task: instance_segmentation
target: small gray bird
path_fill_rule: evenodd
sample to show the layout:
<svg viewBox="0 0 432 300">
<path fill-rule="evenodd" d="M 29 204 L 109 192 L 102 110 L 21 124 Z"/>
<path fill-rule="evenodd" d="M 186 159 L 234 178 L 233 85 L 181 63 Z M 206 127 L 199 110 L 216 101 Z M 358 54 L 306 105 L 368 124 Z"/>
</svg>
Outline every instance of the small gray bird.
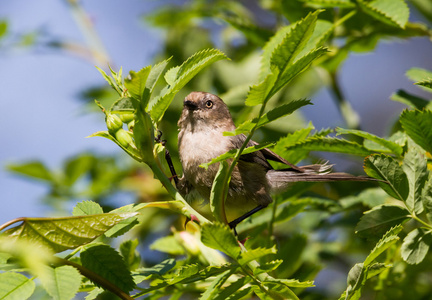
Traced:
<svg viewBox="0 0 432 300">
<path fill-rule="evenodd" d="M 210 165 L 207 171 L 199 165 L 208 162 L 212 159 L 221 155 L 232 149 L 239 149 L 246 139 L 246 135 L 224 136 L 222 132 L 235 130 L 235 126 L 227 106 L 218 96 L 203 92 L 192 92 L 184 100 L 184 107 L 178 123 L 179 131 L 178 140 L 179 154 L 183 170 L 183 175 L 177 183 L 178 191 L 189 201 L 197 197 L 203 199 L 205 204 L 209 202 L 211 188 L 216 174 L 219 168 L 218 164 Z M 297 167 L 270 150 L 268 148 L 241 156 L 237 165 L 233 170 L 227 198 L 225 204 L 225 211 L 231 228 L 235 228 L 237 224 L 254 213 L 267 206 L 272 202 L 271 194 L 284 189 L 293 182 L 356 181 L 372 180 L 365 176 L 358 177 L 344 173 L 329 173 L 332 167 L 327 164 L 319 164 Z M 280 162 L 291 167 L 287 169 L 276 170 L 269 164 L 268 160 Z M 258 144 L 251 140 L 247 146 L 252 146 Z"/>
</svg>

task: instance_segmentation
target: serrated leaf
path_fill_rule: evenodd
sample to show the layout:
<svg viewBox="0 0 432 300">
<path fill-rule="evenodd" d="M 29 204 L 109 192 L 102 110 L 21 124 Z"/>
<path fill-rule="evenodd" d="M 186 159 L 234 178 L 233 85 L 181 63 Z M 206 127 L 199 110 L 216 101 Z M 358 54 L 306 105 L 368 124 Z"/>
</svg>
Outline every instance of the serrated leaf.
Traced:
<svg viewBox="0 0 432 300">
<path fill-rule="evenodd" d="M 413 211 L 417 214 L 419 214 L 423 211 L 422 194 L 423 189 L 428 178 L 427 161 L 426 157 L 415 148 L 417 147 L 409 147 L 407 152 L 404 157 L 403 165 L 403 169 L 407 177 L 409 185 L 409 192 L 408 197 L 406 200 L 406 204 L 409 210 Z"/>
<path fill-rule="evenodd" d="M 33 293 L 35 289 L 35 285 L 34 281 L 21 274 L 13 272 L 5 272 L 0 274 L 0 299 L 17 300 L 24 300 L 29 298 Z"/>
<path fill-rule="evenodd" d="M 264 273 L 268 273 L 273 271 L 279 267 L 284 261 L 280 259 L 276 260 L 274 260 L 260 265 L 256 267 L 253 271 L 253 272 L 255 276 Z"/>
<path fill-rule="evenodd" d="M 425 80 L 417 82 L 414 84 L 429 88 L 430 89 L 432 89 L 432 79 L 427 79 L 429 80 Z"/>
<path fill-rule="evenodd" d="M 70 266 L 62 266 L 54 268 L 47 267 L 45 272 L 39 276 L 42 284 L 45 289 L 52 298 L 58 300 L 66 300 L 73 299 L 79 288 L 81 283 L 82 277 L 80 273 L 74 267 Z"/>
<path fill-rule="evenodd" d="M 406 76 L 411 80 L 415 82 L 421 81 L 427 79 L 432 78 L 432 72 L 428 70 L 421 68 L 411 68 L 406 72 Z"/>
<path fill-rule="evenodd" d="M 229 177 L 229 164 L 225 161 L 221 161 L 219 167 L 218 171 L 213 182 L 210 194 L 210 209 L 217 222 L 223 223 L 224 224 L 228 224 L 225 212 L 225 205 L 224 201 L 228 193 Z"/>
<path fill-rule="evenodd" d="M 170 69 L 165 73 L 164 78 L 167 84 L 170 86 L 174 85 L 175 81 L 177 78 L 178 71 L 180 70 L 180 66 L 177 66 Z"/>
<path fill-rule="evenodd" d="M 403 148 L 399 145 L 386 139 L 382 138 L 379 137 L 370 133 L 359 130 L 350 129 L 346 129 L 340 128 L 339 127 L 335 129 L 337 133 L 337 135 L 344 134 L 350 134 L 358 136 L 372 141 L 387 148 L 388 149 L 398 156 L 402 156 Z"/>
<path fill-rule="evenodd" d="M 381 154 L 377 154 L 366 157 L 364 163 L 364 168 L 367 175 L 374 178 L 387 182 L 387 183 L 382 182 L 378 182 L 381 188 L 385 191 L 391 196 L 399 200 L 404 201 L 407 199 L 409 190 L 408 181 L 407 177 L 405 173 L 402 168 L 396 160 L 389 156 Z"/>
<path fill-rule="evenodd" d="M 390 205 L 380 205 L 364 213 L 360 220 L 355 229 L 361 236 L 368 237 L 372 237 L 381 236 L 391 228 L 400 224 L 409 219 L 410 214 L 408 210 L 400 206 Z"/>
<path fill-rule="evenodd" d="M 165 260 L 158 264 L 157 264 L 152 267 L 144 268 L 140 268 L 136 270 L 132 273 L 134 278 L 134 282 L 137 284 L 140 283 L 145 280 L 150 276 L 154 274 L 161 276 L 165 274 L 169 271 L 175 267 L 176 263 L 175 259 L 171 258 Z"/>
<path fill-rule="evenodd" d="M 273 278 L 270 278 L 266 279 L 266 282 L 276 283 L 280 283 L 288 287 L 294 287 L 303 288 L 312 287 L 314 286 L 313 281 L 306 281 L 302 282 L 296 279 L 283 279 Z"/>
<path fill-rule="evenodd" d="M 409 233 L 404 239 L 401 248 L 401 256 L 407 263 L 412 264 L 418 264 L 422 262 L 427 254 L 432 243 L 432 235 L 430 231 L 426 231 L 422 228 L 416 228 Z"/>
<path fill-rule="evenodd" d="M 124 84 L 132 98 L 136 99 L 139 102 L 143 100 L 143 96 L 146 88 L 146 82 L 151 70 L 151 66 L 148 66 L 143 68 L 139 71 L 138 72 L 132 71 L 129 72 L 129 75 L 125 80 Z M 146 106 L 147 102 L 144 102 L 142 106 L 144 109 Z"/>
<path fill-rule="evenodd" d="M 123 291 L 128 292 L 132 290 L 135 286 L 131 273 L 127 268 L 122 258 L 118 252 L 109 246 L 104 244 L 91 244 L 84 247 L 80 255 L 82 264 L 83 266 L 101 276 L 117 286 Z"/>
<path fill-rule="evenodd" d="M 149 92 L 148 97 L 152 94 L 157 83 L 163 72 L 170 61 L 172 57 L 171 57 L 167 59 L 166 59 L 161 62 L 160 62 L 152 67 L 149 75 L 146 82 L 146 87 Z"/>
<path fill-rule="evenodd" d="M 300 1 L 305 2 L 309 4 L 316 5 L 322 7 L 335 7 L 348 8 L 355 7 L 355 3 L 354 3 L 350 0 L 302 0 Z"/>
<path fill-rule="evenodd" d="M 53 181 L 53 177 L 51 174 L 50 170 L 41 162 L 37 161 L 32 161 L 34 162 L 30 162 L 18 165 L 19 164 L 12 164 L 7 166 L 8 170 L 18 174 L 21 175 L 27 176 L 36 179 L 38 179 L 46 181 Z"/>
<path fill-rule="evenodd" d="M 250 288 L 246 287 L 246 285 L 251 281 L 251 277 L 245 276 L 239 278 L 235 281 L 231 283 L 227 286 L 220 290 L 218 294 L 212 299 L 215 300 L 227 300 L 242 299 L 250 292 Z"/>
<path fill-rule="evenodd" d="M 276 246 L 271 247 L 273 248 L 257 248 L 250 250 L 242 252 L 238 260 L 239 265 L 244 265 L 250 262 L 251 261 L 256 260 L 264 256 L 266 256 L 272 254 L 276 254 L 277 252 Z"/>
<path fill-rule="evenodd" d="M 190 264 L 192 265 L 187 265 L 180 267 L 173 275 L 172 273 L 172 277 L 168 282 L 170 285 L 175 284 L 188 279 L 195 276 L 199 273 L 200 269 L 198 265 L 199 264 Z"/>
<path fill-rule="evenodd" d="M 237 135 L 250 132 L 254 127 L 258 128 L 263 126 L 273 121 L 290 114 L 301 107 L 307 105 L 311 104 L 310 100 L 296 100 L 287 104 L 280 106 L 269 111 L 260 118 L 261 119 L 256 118 L 247 121 L 241 124 L 233 131 L 228 132 L 224 132 L 224 135 L 234 136 Z"/>
<path fill-rule="evenodd" d="M 421 195 L 423 206 L 427 214 L 427 216 L 430 222 L 432 219 L 432 175 L 429 175 L 429 179 L 428 180 L 425 184 Z"/>
<path fill-rule="evenodd" d="M 259 84 L 251 86 L 246 99 L 245 101 L 245 105 L 249 106 L 253 106 L 257 105 L 262 104 L 268 99 L 268 95 L 269 95 L 277 79 L 280 72 L 276 69 L 266 76 L 264 80 L 259 83 Z"/>
<path fill-rule="evenodd" d="M 290 151 L 298 150 L 315 151 L 324 151 L 331 152 L 344 153 L 354 155 L 358 155 L 363 156 L 371 154 L 371 151 L 367 149 L 363 146 L 357 143 L 343 139 L 339 139 L 331 137 L 316 136 L 312 136 L 304 141 L 288 147 L 286 149 Z"/>
<path fill-rule="evenodd" d="M 103 214 L 103 210 L 101 206 L 97 203 L 92 201 L 88 201 L 86 200 L 77 204 L 74 208 L 72 214 L 75 216 L 92 215 L 99 214 Z"/>
<path fill-rule="evenodd" d="M 392 245 L 398 241 L 399 239 L 398 235 L 403 228 L 404 227 L 400 224 L 390 229 L 379 241 L 371 252 L 367 257 L 364 262 L 364 266 L 368 266 L 369 265 L 382 253 Z"/>
<path fill-rule="evenodd" d="M 265 286 L 266 289 L 265 292 L 258 286 L 252 282 L 251 283 L 254 289 L 254 291 L 260 299 L 271 300 L 299 300 L 299 299 L 293 291 L 283 283 L 266 281 L 261 284 Z"/>
<path fill-rule="evenodd" d="M 281 71 L 276 82 L 275 81 L 274 87 L 270 93 L 270 97 L 280 90 L 283 87 L 287 84 L 296 76 L 305 70 L 314 60 L 328 52 L 327 48 L 321 47 L 309 52 L 302 57 L 297 60 L 291 65 L 287 66 L 286 68 Z"/>
<path fill-rule="evenodd" d="M 209 286 L 201 296 L 199 299 L 202 300 L 206 300 L 213 299 L 214 297 L 219 291 L 222 287 L 222 286 L 231 275 L 232 275 L 233 271 L 232 270 L 228 270 L 220 274 L 213 280 Z"/>
<path fill-rule="evenodd" d="M 7 230 L 3 233 L 11 238 L 20 239 L 25 239 L 32 243 L 44 245 L 56 252 L 60 252 L 69 249 L 73 249 L 79 246 L 89 243 L 101 235 L 122 220 L 135 216 L 136 213 L 110 213 L 106 214 L 53 218 L 22 218 L 22 224 L 13 228 Z"/>
<path fill-rule="evenodd" d="M 425 99 L 411 94 L 403 90 L 399 90 L 389 98 L 393 99 L 392 100 L 400 102 L 411 107 L 411 108 L 421 110 L 431 104 L 431 101 Z"/>
<path fill-rule="evenodd" d="M 175 76 L 175 79 L 165 93 L 154 100 L 149 108 L 151 118 L 157 123 L 161 120 L 166 110 L 171 103 L 175 95 L 198 73 L 207 66 L 219 60 L 228 58 L 222 52 L 216 49 L 207 49 L 196 53 L 186 60 L 180 67 Z"/>
<path fill-rule="evenodd" d="M 112 88 L 116 90 L 119 95 L 121 95 L 121 91 L 117 85 L 114 79 L 106 74 L 106 72 L 100 68 L 96 66 L 96 68 L 101 74 L 104 78 L 109 84 Z M 111 73 L 112 72 L 113 72 L 111 68 L 110 66 Z"/>
<path fill-rule="evenodd" d="M 358 3 L 363 11 L 378 20 L 387 24 L 398 27 L 404 29 L 408 21 L 409 15 L 409 9 L 406 3 L 402 0 L 376 0 L 372 1 L 358 0 L 357 4 Z"/>
<path fill-rule="evenodd" d="M 400 118 L 400 122 L 408 135 L 419 145 L 428 152 L 432 154 L 432 111 L 428 110 L 419 111 L 417 110 L 404 110 Z"/>
<path fill-rule="evenodd" d="M 229 159 L 235 157 L 238 150 L 239 149 L 233 149 L 211 160 L 210 162 L 201 164 L 200 166 L 205 168 L 206 169 L 207 169 L 209 165 Z M 242 155 L 248 154 L 270 147 L 274 145 L 274 143 L 262 143 L 264 144 L 259 144 L 249 147 L 245 148 L 242 152 Z"/>
<path fill-rule="evenodd" d="M 297 22 L 292 26 L 290 31 L 286 34 L 282 41 L 275 47 L 270 58 L 270 64 L 276 66 L 282 73 L 289 65 L 293 63 L 297 55 L 303 48 L 309 39 L 312 34 L 318 15 L 321 11 L 316 11 L 309 14 L 303 19 Z"/>
<path fill-rule="evenodd" d="M 232 258 L 237 259 L 241 252 L 238 243 L 233 234 L 230 230 L 229 227 L 220 223 L 216 223 L 212 224 L 206 224 L 202 226 L 201 237 L 201 241 L 207 246 L 214 249 L 221 251 Z"/>
<path fill-rule="evenodd" d="M 126 98 L 122 97 L 115 101 L 111 107 L 110 110 L 111 113 L 117 113 L 121 114 L 122 113 L 132 113 L 135 111 L 135 107 L 133 101 L 133 99 L 128 97 Z"/>
</svg>

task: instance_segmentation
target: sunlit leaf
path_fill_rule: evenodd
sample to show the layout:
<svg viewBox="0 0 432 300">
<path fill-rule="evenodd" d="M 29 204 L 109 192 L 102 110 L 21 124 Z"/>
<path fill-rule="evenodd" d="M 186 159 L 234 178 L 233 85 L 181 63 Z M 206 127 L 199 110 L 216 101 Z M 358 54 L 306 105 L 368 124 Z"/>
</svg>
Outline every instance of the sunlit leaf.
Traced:
<svg viewBox="0 0 432 300">
<path fill-rule="evenodd" d="M 231 257 L 235 259 L 240 255 L 240 248 L 237 241 L 228 226 L 224 225 L 220 223 L 216 223 L 212 224 L 206 224 L 202 226 L 201 239 L 204 244 L 209 247 L 215 249 L 219 250 Z"/>
<path fill-rule="evenodd" d="M 127 292 L 131 291 L 135 286 L 132 276 L 119 253 L 108 245 L 96 243 L 94 244 L 86 245 L 81 252 L 81 261 L 83 266 L 101 276 L 117 286 L 124 291 Z"/>
<path fill-rule="evenodd" d="M 48 293 L 53 299 L 60 300 L 66 300 L 73 299 L 78 291 L 81 283 L 82 277 L 80 273 L 74 267 L 70 266 L 62 266 L 53 268 L 49 267 L 46 267 L 46 271 L 39 277 L 43 286 Z"/>
<path fill-rule="evenodd" d="M 221 300 L 230 299 L 228 300 L 244 299 L 245 296 L 250 293 L 250 287 L 247 287 L 247 284 L 252 280 L 249 276 L 245 276 L 239 278 L 235 281 L 226 286 L 221 290 L 219 290 L 217 295 L 212 299 L 215 300 Z"/>
<path fill-rule="evenodd" d="M 381 154 L 377 154 L 366 157 L 364 163 L 364 167 L 365 171 L 369 176 L 386 182 L 379 182 L 380 187 L 384 190 L 391 196 L 399 200 L 405 201 L 407 199 L 409 190 L 408 180 L 406 175 L 402 168 L 397 161 L 393 158 L 389 156 Z"/>
<path fill-rule="evenodd" d="M 382 138 L 379 137 L 370 133 L 359 130 L 350 129 L 336 128 L 336 131 L 338 135 L 343 134 L 350 134 L 358 136 L 372 141 L 387 148 L 388 149 L 398 156 L 402 155 L 403 148 L 399 145 L 386 139 Z"/>
<path fill-rule="evenodd" d="M 403 169 L 407 177 L 409 185 L 409 192 L 408 197 L 406 200 L 406 204 L 409 209 L 413 211 L 417 214 L 419 214 L 423 211 L 422 194 L 423 189 L 428 179 L 427 161 L 425 155 L 421 153 L 414 147 L 409 147 L 407 152 L 404 157 Z"/>
<path fill-rule="evenodd" d="M 165 236 L 158 239 L 151 244 L 150 247 L 151 250 L 155 250 L 173 255 L 183 255 L 185 252 L 184 248 L 179 244 L 174 236 Z"/>
<path fill-rule="evenodd" d="M 143 99 L 143 95 L 146 88 L 146 82 L 151 70 L 151 66 L 148 66 L 144 68 L 137 72 L 133 71 L 129 71 L 129 75 L 125 80 L 124 84 L 128 91 L 131 96 L 138 101 L 140 101 Z M 145 108 L 147 103 L 146 102 L 141 106 Z"/>
<path fill-rule="evenodd" d="M 238 262 L 240 265 L 244 265 L 251 261 L 256 260 L 257 260 L 262 257 L 265 256 L 272 254 L 276 254 L 277 250 L 275 246 L 271 248 L 257 248 L 243 252 L 241 254 L 240 259 L 239 257 Z"/>
<path fill-rule="evenodd" d="M 358 0 L 357 4 L 358 3 L 363 11 L 371 16 L 384 23 L 404 29 L 408 21 L 409 15 L 409 9 L 406 3 L 402 0 L 374 0 L 372 1 Z"/>
<path fill-rule="evenodd" d="M 35 289 L 35 285 L 34 281 L 21 274 L 13 272 L 5 272 L 0 274 L 0 299 L 17 300 L 25 300 L 29 298 L 33 293 Z"/>
<path fill-rule="evenodd" d="M 199 299 L 202 300 L 207 300 L 214 299 L 214 297 L 222 288 L 222 286 L 232 274 L 232 270 L 227 270 L 214 278 L 209 286 L 201 296 Z"/>
<path fill-rule="evenodd" d="M 106 214 L 53 218 L 22 218 L 21 225 L 9 229 L 4 232 L 5 235 L 18 239 L 24 239 L 36 244 L 42 244 L 52 249 L 56 252 L 60 252 L 68 249 L 72 249 L 85 244 L 89 243 L 102 234 L 121 221 L 133 217 L 137 213 L 108 213 Z"/>
<path fill-rule="evenodd" d="M 355 3 L 354 3 L 350 0 L 301 0 L 309 4 L 316 5 L 322 7 L 335 7 L 348 8 L 355 7 Z"/>
<path fill-rule="evenodd" d="M 263 104 L 267 98 L 275 83 L 279 74 L 279 72 L 276 68 L 272 73 L 268 74 L 265 79 L 258 84 L 251 87 L 249 92 L 245 101 L 246 106 L 253 106 L 261 104 Z"/>
<path fill-rule="evenodd" d="M 121 254 L 125 263 L 127 268 L 132 271 L 138 268 L 140 264 L 141 260 L 141 258 L 137 250 L 139 243 L 138 239 L 133 239 L 135 240 L 127 240 L 121 243 L 119 247 L 120 254 Z"/>
<path fill-rule="evenodd" d="M 369 265 L 382 253 L 392 245 L 398 241 L 399 239 L 398 235 L 403 228 L 400 224 L 390 229 L 378 242 L 374 248 L 364 261 L 364 266 L 368 266 Z"/>
<path fill-rule="evenodd" d="M 101 206 L 97 203 L 92 201 L 82 201 L 75 206 L 72 213 L 75 216 L 91 215 L 98 214 L 103 214 L 103 210 Z"/>
<path fill-rule="evenodd" d="M 414 109 L 422 110 L 422 109 L 431 105 L 431 101 L 425 99 L 411 94 L 403 90 L 399 90 L 394 94 L 391 97 L 392 100 L 397 101 L 409 106 Z"/>
<path fill-rule="evenodd" d="M 427 254 L 432 243 L 432 234 L 430 231 L 426 231 L 422 228 L 416 228 L 409 233 L 404 239 L 401 248 L 401 256 L 407 263 L 412 264 L 418 264 L 422 262 Z"/>
</svg>

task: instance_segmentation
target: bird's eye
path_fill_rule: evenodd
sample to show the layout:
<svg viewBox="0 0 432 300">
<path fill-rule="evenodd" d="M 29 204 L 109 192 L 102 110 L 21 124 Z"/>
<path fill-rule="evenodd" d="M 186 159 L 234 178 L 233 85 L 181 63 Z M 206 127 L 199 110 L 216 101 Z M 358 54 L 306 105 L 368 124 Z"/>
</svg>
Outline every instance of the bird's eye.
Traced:
<svg viewBox="0 0 432 300">
<path fill-rule="evenodd" d="M 213 102 L 209 100 L 208 101 L 207 100 L 205 104 L 207 108 L 212 108 L 213 104 Z"/>
</svg>

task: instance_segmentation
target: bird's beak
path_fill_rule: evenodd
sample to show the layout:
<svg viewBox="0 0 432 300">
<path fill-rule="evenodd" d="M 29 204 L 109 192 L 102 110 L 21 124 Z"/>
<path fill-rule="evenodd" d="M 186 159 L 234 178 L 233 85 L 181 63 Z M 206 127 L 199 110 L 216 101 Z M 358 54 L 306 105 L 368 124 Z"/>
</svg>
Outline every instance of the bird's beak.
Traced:
<svg viewBox="0 0 432 300">
<path fill-rule="evenodd" d="M 184 107 L 185 107 L 189 110 L 193 110 L 191 111 L 198 109 L 198 107 L 196 103 L 192 101 L 188 100 L 185 100 L 184 103 Z"/>
</svg>

